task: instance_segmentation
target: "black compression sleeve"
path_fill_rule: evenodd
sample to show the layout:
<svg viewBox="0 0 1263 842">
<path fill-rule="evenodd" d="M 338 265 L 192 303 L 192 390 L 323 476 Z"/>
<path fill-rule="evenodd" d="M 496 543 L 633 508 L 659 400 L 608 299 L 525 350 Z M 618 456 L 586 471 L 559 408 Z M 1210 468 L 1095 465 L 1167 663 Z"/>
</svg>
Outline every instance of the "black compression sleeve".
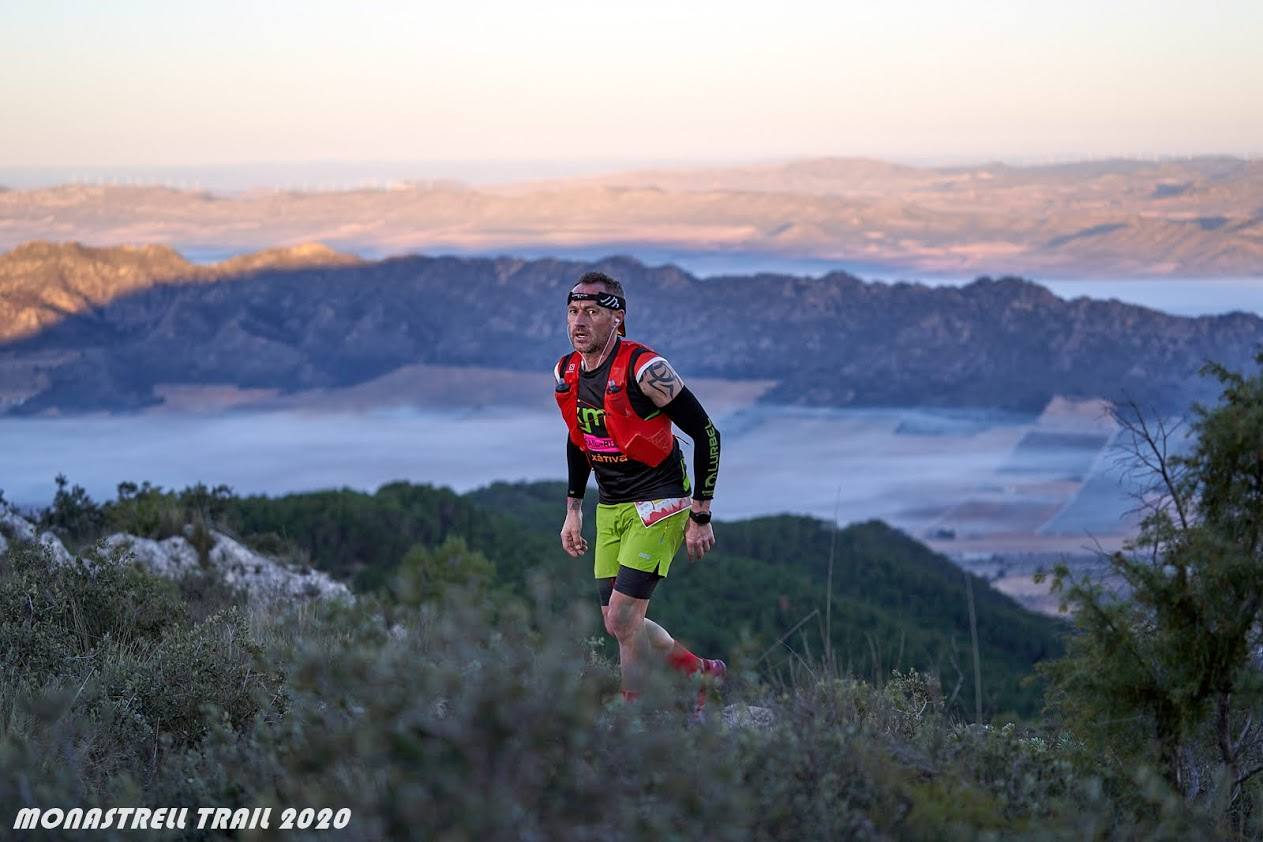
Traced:
<svg viewBox="0 0 1263 842">
<path fill-rule="evenodd" d="M 713 499 L 720 458 L 720 434 L 697 399 L 688 387 L 684 386 L 674 398 L 662 409 L 680 429 L 692 439 L 694 447 L 694 476 L 696 484 L 693 495 L 694 499 Z"/>
<path fill-rule="evenodd" d="M 566 452 L 568 472 L 568 497 L 583 499 L 591 471 L 591 466 L 584 452 L 567 435 L 566 444 Z"/>
</svg>

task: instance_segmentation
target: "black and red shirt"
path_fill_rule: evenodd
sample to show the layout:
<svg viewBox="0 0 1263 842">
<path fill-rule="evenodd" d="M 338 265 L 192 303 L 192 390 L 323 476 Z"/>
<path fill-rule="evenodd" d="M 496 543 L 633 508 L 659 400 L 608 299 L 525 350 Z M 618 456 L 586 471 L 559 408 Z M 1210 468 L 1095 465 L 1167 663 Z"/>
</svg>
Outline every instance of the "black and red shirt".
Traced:
<svg viewBox="0 0 1263 842">
<path fill-rule="evenodd" d="M 577 396 L 577 425 L 583 440 L 583 448 L 596 475 L 599 492 L 599 502 L 609 504 L 681 497 L 689 495 L 690 483 L 679 441 L 673 437 L 672 452 L 655 467 L 628 457 L 610 435 L 605 423 L 605 396 L 611 368 L 618 355 L 621 338 L 615 344 L 602 364 L 591 372 L 580 369 Z M 640 360 L 647 352 L 632 353 L 626 380 L 627 399 L 636 415 L 647 420 L 663 413 L 640 389 L 634 374 L 645 364 Z"/>
</svg>

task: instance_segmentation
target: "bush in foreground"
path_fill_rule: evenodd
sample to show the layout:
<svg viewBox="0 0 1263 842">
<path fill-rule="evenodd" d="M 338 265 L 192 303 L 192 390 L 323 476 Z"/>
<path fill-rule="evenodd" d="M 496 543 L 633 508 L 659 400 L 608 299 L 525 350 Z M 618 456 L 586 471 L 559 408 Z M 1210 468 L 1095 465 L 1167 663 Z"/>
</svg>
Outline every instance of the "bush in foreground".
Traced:
<svg viewBox="0 0 1263 842">
<path fill-rule="evenodd" d="M 853 679 L 803 671 L 784 689 L 734 682 L 703 723 L 688 724 L 692 688 L 664 674 L 634 707 L 618 703 L 616 670 L 582 635 L 596 620 L 590 605 L 557 614 L 546 595 L 491 612 L 457 583 L 444 602 L 414 605 L 363 598 L 356 606 L 312 604 L 271 612 L 226 609 L 197 622 L 173 606 L 174 587 L 115 558 L 57 570 L 43 551 L 24 545 L 0 563 L 4 640 L 44 639 L 42 655 L 9 659 L 0 704 L 0 811 L 11 817 L 23 806 L 173 805 L 350 807 L 353 818 L 346 831 L 288 831 L 286 838 L 594 839 L 599 838 L 1090 838 L 1095 837 L 1210 838 L 1202 819 L 1156 777 L 1137 778 L 1140 801 L 1121 810 L 1090 775 L 1075 767 L 1076 746 L 1058 735 L 963 724 L 945 711 L 937 681 L 918 673 L 897 673 L 880 689 Z M 747 702 L 766 708 L 770 722 L 725 725 L 721 701 L 738 721 Z M 148 838 L 221 838 L 191 829 L 182 836 L 152 832 Z M 114 593 L 107 605 L 90 606 L 97 587 Z M 22 613 L 23 593 L 42 609 Z M 59 600 L 80 608 L 54 611 Z"/>
</svg>

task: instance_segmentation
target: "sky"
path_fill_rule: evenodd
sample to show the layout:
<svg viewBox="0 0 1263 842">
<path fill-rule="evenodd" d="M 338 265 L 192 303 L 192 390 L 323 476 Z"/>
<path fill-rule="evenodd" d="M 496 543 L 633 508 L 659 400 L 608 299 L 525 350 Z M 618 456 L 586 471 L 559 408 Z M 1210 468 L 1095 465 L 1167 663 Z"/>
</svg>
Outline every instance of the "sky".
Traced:
<svg viewBox="0 0 1263 842">
<path fill-rule="evenodd" d="M 1120 156 L 1263 155 L 1263 2 L 1162 0 L 883 2 L 547 2 L 177 2 L 0 2 L 0 121 L 0 168 L 105 168 L 240 165 L 252 162 L 548 161 L 564 172 L 632 162 L 713 163 L 823 155 L 864 156 L 907 162 L 1040 161 Z"/>
</svg>

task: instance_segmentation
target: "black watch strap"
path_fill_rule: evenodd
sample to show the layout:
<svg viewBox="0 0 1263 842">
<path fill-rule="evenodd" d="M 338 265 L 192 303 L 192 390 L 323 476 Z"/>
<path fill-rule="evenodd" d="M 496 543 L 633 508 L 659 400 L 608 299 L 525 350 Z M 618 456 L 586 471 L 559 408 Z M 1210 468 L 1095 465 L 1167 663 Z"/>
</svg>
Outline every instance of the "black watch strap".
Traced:
<svg viewBox="0 0 1263 842">
<path fill-rule="evenodd" d="M 705 525 L 711 522 L 711 512 L 707 511 L 701 512 L 690 510 L 689 514 L 689 518 L 700 525 Z"/>
</svg>

